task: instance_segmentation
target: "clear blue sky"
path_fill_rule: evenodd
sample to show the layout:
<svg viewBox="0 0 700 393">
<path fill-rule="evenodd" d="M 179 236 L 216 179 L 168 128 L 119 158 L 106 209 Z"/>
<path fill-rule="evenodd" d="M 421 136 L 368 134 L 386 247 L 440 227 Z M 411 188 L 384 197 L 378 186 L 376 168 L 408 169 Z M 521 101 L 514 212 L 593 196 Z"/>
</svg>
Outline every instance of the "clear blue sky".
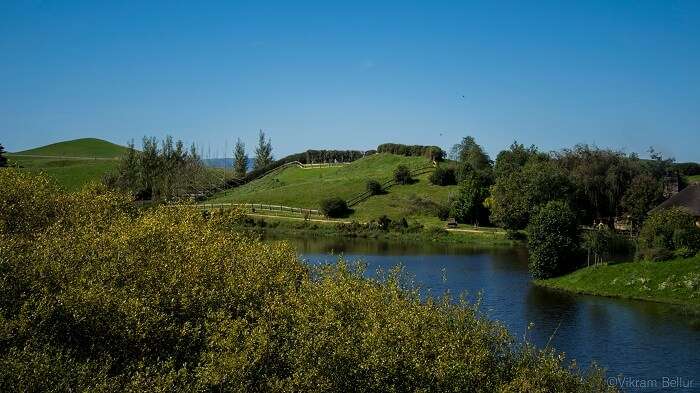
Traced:
<svg viewBox="0 0 700 393">
<path fill-rule="evenodd" d="M 700 161 L 700 1 L 564 1 L 344 2 L 182 2 L 4 1 L 0 1 L 0 141 L 11 151 L 78 137 L 98 137 L 121 143 L 147 135 L 160 137 L 169 134 L 204 147 L 219 156 L 239 136 L 252 148 L 261 127 L 272 137 L 276 157 L 310 148 L 372 148 L 383 141 L 449 146 L 465 135 L 473 135 L 493 155 L 515 140 L 550 150 L 582 142 L 643 153 L 651 145 L 681 161 Z"/>
</svg>

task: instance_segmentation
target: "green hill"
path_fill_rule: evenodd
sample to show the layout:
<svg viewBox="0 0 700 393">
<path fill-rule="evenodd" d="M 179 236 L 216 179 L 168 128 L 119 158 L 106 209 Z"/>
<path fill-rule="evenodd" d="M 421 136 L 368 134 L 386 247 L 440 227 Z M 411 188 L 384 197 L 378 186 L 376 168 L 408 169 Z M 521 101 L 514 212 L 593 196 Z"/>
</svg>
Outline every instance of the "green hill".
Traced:
<svg viewBox="0 0 700 393">
<path fill-rule="evenodd" d="M 88 182 L 99 181 L 104 173 L 114 168 L 117 164 L 116 158 L 126 151 L 126 147 L 102 140 L 93 138 L 84 138 L 56 143 L 7 155 L 10 161 L 31 172 L 43 173 L 52 178 L 67 191 L 73 191 L 79 189 Z"/>
<path fill-rule="evenodd" d="M 50 156 L 57 157 L 75 157 L 98 158 L 117 158 L 127 150 L 127 148 L 104 140 L 93 138 L 83 138 L 67 141 L 59 142 L 40 147 L 14 153 L 12 154 L 19 155 Z"/>
<path fill-rule="evenodd" d="M 431 165 L 431 161 L 421 157 L 410 157 L 381 153 L 365 157 L 342 167 L 305 169 L 297 167 L 292 167 L 256 180 L 245 185 L 216 195 L 206 202 L 218 203 L 223 202 L 236 202 L 278 204 L 287 206 L 317 209 L 324 198 L 338 196 L 346 200 L 365 191 L 367 179 L 374 179 L 381 182 L 390 179 L 395 168 L 402 164 L 414 169 L 425 167 Z M 437 222 L 434 209 L 436 203 L 445 203 L 450 192 L 456 191 L 456 186 L 441 187 L 430 184 L 427 173 L 416 177 L 417 181 L 409 185 L 396 185 L 388 189 L 386 194 L 374 196 L 352 207 L 353 211 L 349 218 L 364 221 L 374 219 L 384 214 L 394 219 L 404 217 L 416 219 L 422 222 Z"/>
</svg>

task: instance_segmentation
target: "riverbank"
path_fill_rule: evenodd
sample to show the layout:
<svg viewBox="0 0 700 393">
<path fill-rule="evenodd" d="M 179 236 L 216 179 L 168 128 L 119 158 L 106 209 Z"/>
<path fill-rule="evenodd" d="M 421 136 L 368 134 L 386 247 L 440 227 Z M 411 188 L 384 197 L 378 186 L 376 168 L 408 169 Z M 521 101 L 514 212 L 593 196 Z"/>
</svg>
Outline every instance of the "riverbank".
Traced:
<svg viewBox="0 0 700 393">
<path fill-rule="evenodd" d="M 583 294 L 633 299 L 687 306 L 700 309 L 700 255 L 692 258 L 674 260 L 662 262 L 629 262 L 610 265 L 603 265 L 588 267 L 561 277 L 535 281 L 535 285 L 554 289 Z"/>
<path fill-rule="evenodd" d="M 242 225 L 243 229 L 263 235 L 302 237 L 354 238 L 396 242 L 415 242 L 437 244 L 477 246 L 486 248 L 493 247 L 510 247 L 522 244 L 520 241 L 508 239 L 505 231 L 493 228 L 465 229 L 448 230 L 442 227 L 432 226 L 425 227 L 416 223 L 407 223 L 406 227 L 398 223 L 389 223 L 386 229 L 379 229 L 371 225 L 354 222 L 342 221 L 306 220 L 282 216 L 278 217 L 271 215 L 249 215 Z"/>
</svg>

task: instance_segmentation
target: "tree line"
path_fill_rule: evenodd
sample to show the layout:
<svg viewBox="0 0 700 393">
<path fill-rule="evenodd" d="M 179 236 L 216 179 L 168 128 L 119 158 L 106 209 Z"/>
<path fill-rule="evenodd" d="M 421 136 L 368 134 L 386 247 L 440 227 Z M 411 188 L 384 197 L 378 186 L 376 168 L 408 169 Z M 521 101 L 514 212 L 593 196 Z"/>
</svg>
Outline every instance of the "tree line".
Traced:
<svg viewBox="0 0 700 393">
<path fill-rule="evenodd" d="M 683 176 L 692 173 L 696 166 L 691 164 L 674 165 L 674 159 L 669 159 L 650 148 L 650 159 L 641 159 L 635 154 L 583 145 L 552 152 L 542 152 L 535 145 L 527 147 L 516 141 L 493 160 L 472 137 L 466 137 L 452 148 L 450 158 L 454 161 L 440 166 L 429 178 L 432 183 L 440 185 L 458 184 L 458 191 L 450 196 L 447 206 L 438 212 L 441 218 L 454 217 L 458 222 L 480 224 L 493 224 L 506 229 L 515 237 L 518 230 L 528 230 L 531 267 L 534 276 L 539 278 L 550 277 L 571 269 L 573 254 L 579 251 L 582 241 L 585 248 L 594 249 L 597 257 L 602 244 L 614 244 L 614 232 L 588 232 L 582 237 L 579 230 L 582 226 L 601 228 L 613 228 L 616 220 L 627 225 L 633 235 L 642 230 L 649 211 L 666 198 L 675 184 L 681 190 L 685 185 Z M 675 248 L 673 240 L 659 240 L 670 246 L 655 246 L 654 255 L 671 255 Z M 688 253 L 695 249 L 690 240 L 679 240 Z M 651 248 L 651 241 L 646 241 L 647 249 Z"/>
</svg>

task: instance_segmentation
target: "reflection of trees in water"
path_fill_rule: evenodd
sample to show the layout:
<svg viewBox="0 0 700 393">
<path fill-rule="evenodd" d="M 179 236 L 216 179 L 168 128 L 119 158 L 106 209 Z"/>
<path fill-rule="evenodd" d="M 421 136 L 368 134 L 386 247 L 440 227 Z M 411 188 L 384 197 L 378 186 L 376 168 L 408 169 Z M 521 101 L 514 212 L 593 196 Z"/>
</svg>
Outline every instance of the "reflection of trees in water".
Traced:
<svg viewBox="0 0 700 393">
<path fill-rule="evenodd" d="M 573 326 L 578 322 L 580 305 L 576 300 L 574 296 L 561 292 L 556 292 L 535 286 L 531 285 L 527 291 L 525 300 L 524 317 L 525 324 L 534 323 L 534 329 L 528 333 L 529 339 L 538 345 L 545 345 L 551 337 L 553 346 L 566 335 L 569 330 L 568 327 Z"/>
<path fill-rule="evenodd" d="M 274 240 L 286 240 L 296 247 L 299 253 L 344 253 L 378 255 L 463 255 L 486 254 L 498 256 L 501 261 L 511 261 L 515 259 L 521 261 L 527 261 L 527 250 L 523 247 L 483 248 L 463 245 L 441 244 L 426 242 L 385 241 L 370 239 L 323 237 L 279 237 L 272 235 L 266 235 L 265 239 Z"/>
</svg>

